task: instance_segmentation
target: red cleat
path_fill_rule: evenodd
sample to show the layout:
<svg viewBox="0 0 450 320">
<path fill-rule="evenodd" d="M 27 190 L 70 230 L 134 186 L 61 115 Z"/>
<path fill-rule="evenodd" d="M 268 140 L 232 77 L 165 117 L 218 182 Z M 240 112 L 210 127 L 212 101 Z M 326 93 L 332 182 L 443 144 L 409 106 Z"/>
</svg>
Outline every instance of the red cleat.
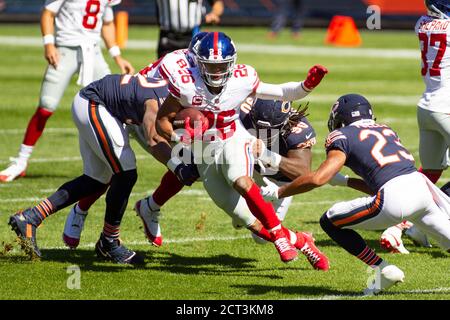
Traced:
<svg viewBox="0 0 450 320">
<path fill-rule="evenodd" d="M 311 265 L 317 270 L 328 271 L 329 269 L 329 261 L 327 257 L 316 247 L 314 243 L 314 239 L 310 233 L 302 232 L 296 232 L 297 239 L 297 243 L 296 241 L 295 247 L 303 253 L 306 257 Z M 303 242 L 303 246 L 301 248 L 300 245 Z M 302 241 L 299 239 L 304 239 L 304 242 Z"/>
<path fill-rule="evenodd" d="M 273 241 L 274 244 L 276 248 L 280 255 L 281 260 L 286 263 L 297 259 L 298 255 L 296 248 L 292 245 L 286 236 L 283 230 L 281 229 L 277 229 L 279 230 L 276 230 L 271 233 Z"/>
</svg>

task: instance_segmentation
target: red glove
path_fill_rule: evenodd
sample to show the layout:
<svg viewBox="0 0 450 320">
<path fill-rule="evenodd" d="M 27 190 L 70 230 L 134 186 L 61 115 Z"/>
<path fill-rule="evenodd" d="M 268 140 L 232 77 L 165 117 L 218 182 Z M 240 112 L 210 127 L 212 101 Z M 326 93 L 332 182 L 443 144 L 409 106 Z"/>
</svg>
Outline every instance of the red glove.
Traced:
<svg viewBox="0 0 450 320">
<path fill-rule="evenodd" d="M 194 138 L 196 131 L 195 133 L 195 128 L 192 128 L 190 125 L 190 117 L 186 117 L 184 123 L 184 128 L 186 132 L 186 137 L 183 136 L 183 142 L 187 142 Z M 204 119 L 202 122 L 201 132 L 202 134 L 208 129 L 209 125 L 209 123 L 208 118 L 204 117 Z"/>
<path fill-rule="evenodd" d="M 313 89 L 320 83 L 323 78 L 328 72 L 327 68 L 323 66 L 319 65 L 315 65 L 309 70 L 308 75 L 304 82 L 303 83 L 304 87 L 308 90 L 312 90 Z"/>
</svg>

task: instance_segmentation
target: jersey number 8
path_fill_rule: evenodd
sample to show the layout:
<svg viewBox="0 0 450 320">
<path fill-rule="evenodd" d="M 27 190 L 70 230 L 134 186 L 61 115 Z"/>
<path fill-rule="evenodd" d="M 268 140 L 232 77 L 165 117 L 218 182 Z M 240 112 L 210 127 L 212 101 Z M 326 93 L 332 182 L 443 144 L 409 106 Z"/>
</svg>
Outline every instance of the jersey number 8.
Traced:
<svg viewBox="0 0 450 320">
<path fill-rule="evenodd" d="M 85 10 L 86 14 L 83 17 L 83 23 L 82 21 L 83 26 L 87 29 L 93 29 L 96 27 L 98 20 L 97 14 L 100 12 L 100 5 L 101 5 L 99 0 L 88 0 L 86 4 L 86 6 Z"/>
</svg>

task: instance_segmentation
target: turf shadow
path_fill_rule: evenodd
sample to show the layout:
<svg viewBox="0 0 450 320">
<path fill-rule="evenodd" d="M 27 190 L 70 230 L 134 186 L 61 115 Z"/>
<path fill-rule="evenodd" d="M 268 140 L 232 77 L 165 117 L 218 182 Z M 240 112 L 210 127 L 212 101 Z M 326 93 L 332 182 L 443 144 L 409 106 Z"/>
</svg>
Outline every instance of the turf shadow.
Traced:
<svg viewBox="0 0 450 320">
<path fill-rule="evenodd" d="M 141 265 L 132 265 L 116 264 L 112 262 L 104 261 L 97 257 L 93 249 L 91 250 L 79 249 L 75 250 L 59 249 L 41 249 L 42 255 L 41 261 L 52 261 L 62 263 L 73 264 L 79 266 L 83 270 L 98 272 L 119 272 L 127 268 L 141 269 L 145 269 L 147 268 L 145 263 L 149 261 L 146 261 Z M 137 252 L 144 256 L 141 252 Z"/>
<path fill-rule="evenodd" d="M 260 277 L 274 279 L 282 278 L 280 276 L 271 274 L 259 274 L 263 269 L 256 268 L 254 264 L 259 260 L 253 259 L 237 257 L 226 254 L 198 257 L 186 256 L 165 252 L 160 252 L 157 254 L 147 253 L 151 255 L 151 261 L 158 264 L 149 267 L 152 269 L 177 274 L 186 274 L 190 275 L 194 274 L 211 275 L 221 275 L 249 277 Z M 274 272 L 271 268 L 268 272 Z"/>
<path fill-rule="evenodd" d="M 253 285 L 249 284 L 247 285 L 232 285 L 234 288 L 246 290 L 248 295 L 253 296 L 263 295 L 272 292 L 277 292 L 286 295 L 286 294 L 293 295 L 323 296 L 325 295 L 334 296 L 334 295 L 338 296 L 342 295 L 358 297 L 362 296 L 362 292 L 348 291 L 344 291 L 332 289 L 322 286 L 307 286 L 303 285 L 295 286 L 279 286 L 261 285 L 257 284 Z"/>
</svg>

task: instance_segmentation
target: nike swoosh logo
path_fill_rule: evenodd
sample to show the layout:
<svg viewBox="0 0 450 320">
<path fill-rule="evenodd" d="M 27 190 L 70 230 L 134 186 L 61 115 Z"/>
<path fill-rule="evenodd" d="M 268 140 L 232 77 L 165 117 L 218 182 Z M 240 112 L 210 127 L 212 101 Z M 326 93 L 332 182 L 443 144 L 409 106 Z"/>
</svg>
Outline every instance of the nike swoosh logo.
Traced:
<svg viewBox="0 0 450 320">
<path fill-rule="evenodd" d="M 312 135 L 312 133 L 311 133 L 307 135 L 306 134 L 306 139 L 309 139 Z"/>
</svg>

